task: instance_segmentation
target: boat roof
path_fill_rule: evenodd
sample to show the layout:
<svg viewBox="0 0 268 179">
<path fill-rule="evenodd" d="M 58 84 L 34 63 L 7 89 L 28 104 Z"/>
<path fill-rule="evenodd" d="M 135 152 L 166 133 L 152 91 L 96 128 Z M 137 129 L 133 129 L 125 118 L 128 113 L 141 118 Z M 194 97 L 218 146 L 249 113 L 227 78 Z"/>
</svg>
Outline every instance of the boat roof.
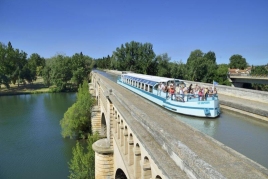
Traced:
<svg viewBox="0 0 268 179">
<path fill-rule="evenodd" d="M 126 73 L 128 74 L 123 74 L 123 76 L 136 81 L 152 85 L 152 86 L 156 84 L 157 83 L 163 82 L 174 81 L 178 82 L 179 81 L 183 81 L 183 80 L 171 78 L 162 77 L 156 76 L 148 75 L 133 73 Z"/>
</svg>

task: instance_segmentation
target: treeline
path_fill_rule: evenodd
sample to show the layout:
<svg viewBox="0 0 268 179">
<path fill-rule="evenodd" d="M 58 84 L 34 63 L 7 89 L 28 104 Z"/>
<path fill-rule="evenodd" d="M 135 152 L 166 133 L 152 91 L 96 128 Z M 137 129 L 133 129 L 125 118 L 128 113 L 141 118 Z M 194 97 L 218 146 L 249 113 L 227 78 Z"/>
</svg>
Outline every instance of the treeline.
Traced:
<svg viewBox="0 0 268 179">
<path fill-rule="evenodd" d="M 104 57 L 96 60 L 95 65 L 96 68 L 105 69 L 109 69 L 127 71 L 132 71 L 138 73 L 168 77 L 201 82 L 208 83 L 212 83 L 214 80 L 223 85 L 231 85 L 227 78 L 228 68 L 235 68 L 244 69 L 249 66 L 246 60 L 242 55 L 236 54 L 232 55 L 229 59 L 229 63 L 223 64 L 217 64 L 216 59 L 216 54 L 212 51 L 207 52 L 203 52 L 198 49 L 191 52 L 188 58 L 186 64 L 181 61 L 171 61 L 171 57 L 166 53 L 160 55 L 156 55 L 153 50 L 153 45 L 149 43 L 142 44 L 142 43 L 131 41 L 132 42 L 123 44 L 115 50 L 111 56 Z M 252 68 L 251 74 L 257 74 L 268 75 L 267 66 L 263 65 L 264 66 L 257 66 Z M 248 88 L 255 88 L 265 90 L 268 85 L 259 85 L 253 84 L 248 86 Z"/>
<path fill-rule="evenodd" d="M 44 84 L 49 87 L 49 86 L 54 85 L 54 90 L 58 92 L 63 91 L 76 90 L 79 85 L 82 84 L 83 80 L 88 78 L 88 75 L 92 69 L 94 62 L 94 60 L 90 57 L 85 55 L 84 56 L 82 52 L 81 53 L 77 53 L 70 57 L 59 54 L 51 58 L 47 59 L 46 60 L 45 66 L 42 72 L 42 76 L 44 80 Z"/>
<path fill-rule="evenodd" d="M 27 57 L 27 53 L 18 49 L 14 49 L 11 44 L 10 41 L 7 46 L 2 43 L 0 43 L 0 87 L 3 83 L 8 89 L 11 83 L 15 84 L 17 82 L 18 86 L 20 83 L 24 83 L 26 82 L 31 83 L 36 80 L 37 76 L 40 76 L 45 65 L 45 59 L 41 57 L 37 54 L 36 53 L 32 54 L 28 59 Z"/>
<path fill-rule="evenodd" d="M 213 51 L 203 52 L 198 49 L 191 52 L 186 63 L 179 61 L 172 61 L 166 52 L 157 56 L 153 50 L 153 45 L 150 43 L 142 43 L 131 41 L 116 48 L 112 55 L 94 60 L 90 57 L 81 53 L 77 53 L 70 57 L 64 55 L 58 54 L 51 58 L 45 59 L 36 53 L 27 58 L 27 53 L 18 49 L 14 49 L 9 41 L 7 46 L 0 42 L 0 85 L 2 84 L 8 87 L 10 83 L 21 85 L 19 84 L 31 83 L 37 79 L 37 76 L 42 76 L 44 80 L 44 84 L 49 87 L 52 86 L 51 90 L 56 91 L 65 91 L 76 90 L 77 86 L 82 83 L 83 79 L 87 77 L 88 73 L 92 70 L 93 67 L 103 69 L 114 69 L 125 71 L 132 71 L 138 73 L 168 77 L 201 82 L 208 83 L 212 83 L 214 80 L 223 85 L 231 85 L 227 78 L 228 68 L 235 68 L 244 69 L 249 66 L 245 58 L 238 54 L 232 55 L 229 59 L 229 63 L 223 64 L 217 64 L 216 59 L 216 55 Z M 267 65 L 257 66 L 252 66 L 251 75 L 268 75 Z M 244 87 L 268 91 L 268 85 L 253 84 L 249 84 Z"/>
<path fill-rule="evenodd" d="M 9 88 L 11 84 L 18 84 L 18 86 L 21 84 L 31 83 L 37 79 L 37 76 L 42 76 L 44 80 L 44 84 L 48 87 L 52 86 L 52 91 L 63 91 L 76 90 L 79 85 L 86 77 L 87 79 L 89 73 L 92 69 L 94 64 L 94 60 L 90 57 L 82 54 L 83 53 L 76 53 L 70 57 L 64 55 L 58 54 L 53 57 L 46 59 L 42 57 L 36 53 L 33 53 L 28 59 L 27 53 L 21 50 L 13 48 L 10 41 L 7 46 L 0 42 L 0 86 L 3 85 Z"/>
</svg>

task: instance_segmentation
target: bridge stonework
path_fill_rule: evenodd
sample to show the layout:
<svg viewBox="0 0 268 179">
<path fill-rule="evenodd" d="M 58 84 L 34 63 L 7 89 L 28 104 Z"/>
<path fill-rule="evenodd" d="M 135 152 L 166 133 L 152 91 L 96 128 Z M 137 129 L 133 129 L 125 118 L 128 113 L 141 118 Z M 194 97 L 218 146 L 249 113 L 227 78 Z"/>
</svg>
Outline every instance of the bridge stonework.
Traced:
<svg viewBox="0 0 268 179">
<path fill-rule="evenodd" d="M 172 179 L 185 178 L 268 178 L 268 170 L 256 163 L 209 137 L 183 123 L 174 120 L 172 116 L 159 108 L 102 76 L 92 71 L 91 76 L 91 82 L 89 85 L 89 92 L 97 99 L 97 104 L 92 111 L 92 130 L 101 134 L 103 138 L 94 143 L 92 147 L 95 152 L 95 179 L 121 179 L 125 178 L 132 179 L 159 179 L 170 178 Z"/>
</svg>

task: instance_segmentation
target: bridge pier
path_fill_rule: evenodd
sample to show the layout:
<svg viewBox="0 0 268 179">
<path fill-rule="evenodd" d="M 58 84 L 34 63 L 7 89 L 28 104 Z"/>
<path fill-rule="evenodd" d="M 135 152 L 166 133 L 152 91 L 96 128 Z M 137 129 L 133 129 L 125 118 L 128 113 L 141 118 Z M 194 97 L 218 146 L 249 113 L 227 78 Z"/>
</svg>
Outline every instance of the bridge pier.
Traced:
<svg viewBox="0 0 268 179">
<path fill-rule="evenodd" d="M 113 174 L 114 170 L 113 165 L 114 167 L 113 148 L 110 147 L 110 143 L 108 139 L 106 138 L 96 141 L 92 146 L 92 147 L 95 152 L 95 178 L 98 179 L 105 179 L 110 178 L 110 179 L 114 178 Z"/>
<path fill-rule="evenodd" d="M 130 166 L 133 165 L 134 161 L 133 162 L 134 151 L 133 153 L 134 148 L 134 144 L 132 134 L 129 138 L 128 143 L 128 147 L 127 145 L 128 149 L 129 152 L 127 157 L 128 161 L 128 165 Z"/>
<path fill-rule="evenodd" d="M 92 132 L 93 134 L 96 133 L 101 134 L 101 114 L 99 106 L 95 106 L 92 108 L 91 119 Z"/>
<path fill-rule="evenodd" d="M 139 145 L 137 144 L 135 148 L 134 149 L 134 177 L 135 179 L 139 179 L 141 176 L 141 162 L 140 164 L 141 160 L 141 153 Z"/>
</svg>

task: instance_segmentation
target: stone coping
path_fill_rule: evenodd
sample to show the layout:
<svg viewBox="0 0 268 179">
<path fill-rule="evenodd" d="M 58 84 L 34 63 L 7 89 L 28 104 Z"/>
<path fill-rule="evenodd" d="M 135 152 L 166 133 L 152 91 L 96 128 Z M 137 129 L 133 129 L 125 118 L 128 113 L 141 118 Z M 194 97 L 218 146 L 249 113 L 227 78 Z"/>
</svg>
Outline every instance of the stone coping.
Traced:
<svg viewBox="0 0 268 179">
<path fill-rule="evenodd" d="M 94 143 L 93 143 L 92 147 L 94 151 L 100 154 L 112 154 L 113 152 L 113 148 L 110 147 L 110 144 L 107 138 L 103 138 L 105 139 L 100 139 Z"/>
</svg>

